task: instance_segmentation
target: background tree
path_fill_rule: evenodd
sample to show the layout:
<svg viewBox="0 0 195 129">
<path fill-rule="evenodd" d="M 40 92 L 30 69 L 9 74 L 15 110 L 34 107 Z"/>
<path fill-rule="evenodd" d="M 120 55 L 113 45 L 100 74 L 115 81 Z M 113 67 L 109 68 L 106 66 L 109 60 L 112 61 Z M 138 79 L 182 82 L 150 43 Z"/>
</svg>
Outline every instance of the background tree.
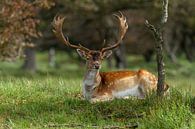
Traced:
<svg viewBox="0 0 195 129">
<path fill-rule="evenodd" d="M 178 0 L 174 1 L 170 1 L 170 11 L 169 16 L 170 14 L 169 20 L 166 27 L 165 28 L 165 48 L 171 60 L 176 63 L 177 61 L 177 56 L 181 55 L 181 53 L 184 53 L 186 57 L 189 61 L 193 61 L 195 58 L 195 47 L 194 43 L 195 23 L 195 16 L 193 12 L 195 11 L 195 1 L 187 0 Z"/>
<path fill-rule="evenodd" d="M 2 0 L 0 4 L 1 8 L 0 13 L 0 39 L 1 37 L 0 46 L 0 59 L 3 60 L 12 61 L 22 56 L 23 56 L 23 49 L 26 47 L 33 47 L 34 45 L 33 39 L 40 37 L 41 35 L 40 31 L 38 31 L 37 27 L 40 22 L 40 21 L 37 16 L 39 12 L 40 9 L 45 8 L 49 8 L 54 4 L 52 1 L 46 0 L 35 0 L 31 1 L 23 0 Z M 35 62 L 34 49 L 27 48 L 26 53 L 26 58 L 24 68 L 31 68 L 31 70 L 35 70 Z M 30 61 L 28 64 L 28 60 Z"/>
<path fill-rule="evenodd" d="M 16 1 L 8 0 L 9 1 L 3 0 L 0 3 L 1 8 L 0 21 L 0 31 L 1 45 L 0 43 L 1 52 L 0 56 L 2 60 L 15 60 L 23 55 L 23 49 L 27 46 L 31 46 L 32 43 L 36 42 L 36 50 L 48 50 L 53 47 L 57 50 L 64 50 L 70 56 L 75 57 L 71 50 L 67 48 L 62 44 L 57 41 L 52 32 L 51 22 L 56 14 L 61 14 L 66 16 L 66 19 L 64 27 L 64 32 L 74 44 L 80 43 L 92 49 L 98 49 L 103 46 L 104 38 L 106 41 L 106 45 L 112 44 L 115 40 L 117 32 L 116 20 L 111 15 L 121 10 L 127 18 L 129 26 L 129 29 L 119 49 L 115 51 L 109 62 L 110 66 L 115 66 L 119 68 L 123 68 L 129 65 L 126 60 L 126 55 L 142 55 L 147 62 L 153 60 L 154 46 L 153 38 L 146 30 L 144 25 L 145 19 L 149 19 L 153 23 L 157 23 L 159 18 L 161 6 L 158 1 L 151 0 L 147 1 L 143 1 L 135 0 L 131 1 L 127 0 L 84 0 L 80 1 L 66 0 L 55 0 L 55 7 L 54 5 L 54 1 L 50 0 L 14 0 Z M 178 1 L 171 2 L 169 7 L 170 11 L 170 18 L 165 29 L 165 48 L 170 59 L 176 62 L 178 56 L 182 55 L 183 52 L 189 60 L 193 62 L 194 56 L 194 24 L 194 10 L 193 6 L 195 2 L 188 0 L 176 0 Z M 34 49 L 28 49 L 25 51 L 32 54 L 26 54 L 26 56 L 35 54 Z M 28 61 L 36 58 L 26 57 L 26 61 Z M 42 38 L 38 38 L 41 34 L 42 31 Z M 185 16 L 184 20 L 180 18 Z M 25 62 L 25 64 L 34 64 Z M 49 12 L 45 8 L 50 9 Z M 149 16 L 148 12 L 152 12 Z"/>
<path fill-rule="evenodd" d="M 68 36 L 70 40 L 76 44 L 82 42 L 83 45 L 92 49 L 98 49 L 103 46 L 104 38 L 106 41 L 106 45 L 112 44 L 116 38 L 117 30 L 116 21 L 111 15 L 118 12 L 122 10 L 127 18 L 131 28 L 130 28 L 126 38 L 123 43 L 118 50 L 114 51 L 114 57 L 115 61 L 111 60 L 109 64 L 112 62 L 116 62 L 115 66 L 119 68 L 123 68 L 127 66 L 126 63 L 126 58 L 125 53 L 132 53 L 136 54 L 141 53 L 146 57 L 149 62 L 150 58 L 150 54 L 152 49 L 153 49 L 153 45 L 147 45 L 144 47 L 139 47 L 144 45 L 139 45 L 145 43 L 144 39 L 148 39 L 149 35 L 144 38 L 140 38 L 148 32 L 143 32 L 144 28 L 144 20 L 143 16 L 146 16 L 146 12 L 144 15 L 145 8 L 147 11 L 147 6 L 153 6 L 155 2 L 151 1 L 147 1 L 143 2 L 139 1 L 134 1 L 130 2 L 126 0 L 121 1 L 117 0 L 116 1 L 106 0 L 99 1 L 95 0 L 73 1 L 69 0 L 61 1 L 56 1 L 56 6 L 52 9 L 52 13 L 45 15 L 45 12 L 43 17 L 49 21 L 48 24 L 52 21 L 53 17 L 57 14 L 61 14 L 66 16 L 66 20 L 64 24 L 64 33 Z M 51 30 L 51 27 L 44 30 L 47 38 L 45 38 L 46 42 L 52 46 L 56 46 L 56 41 L 50 39 L 54 39 L 52 32 L 47 30 Z M 62 44 L 57 45 L 62 49 Z M 138 39 L 143 39 L 139 41 L 135 41 Z M 140 49 L 135 52 L 136 48 Z M 136 47 L 134 46 L 138 44 L 138 46 Z M 45 45 L 43 43 L 43 48 Z M 68 51 L 70 52 L 70 50 L 66 49 Z M 142 24 L 142 27 L 139 26 Z M 126 51 L 125 49 L 128 47 Z M 113 66 L 115 65 L 110 65 Z"/>
</svg>

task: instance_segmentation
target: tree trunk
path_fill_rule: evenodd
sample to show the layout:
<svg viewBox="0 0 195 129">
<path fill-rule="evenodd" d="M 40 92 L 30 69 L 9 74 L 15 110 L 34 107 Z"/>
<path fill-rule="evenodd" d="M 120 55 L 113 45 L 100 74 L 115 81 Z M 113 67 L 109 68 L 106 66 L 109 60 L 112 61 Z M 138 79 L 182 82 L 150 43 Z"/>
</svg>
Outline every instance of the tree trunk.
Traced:
<svg viewBox="0 0 195 129">
<path fill-rule="evenodd" d="M 157 55 L 156 57 L 157 61 L 158 77 L 157 92 L 158 95 L 161 96 L 164 94 L 165 84 L 165 71 L 163 57 L 163 46 L 164 42 L 162 38 L 162 33 L 158 33 L 160 34 L 159 38 L 155 38 L 157 39 L 156 44 L 156 49 Z"/>
<path fill-rule="evenodd" d="M 153 25 L 148 22 L 149 21 L 146 21 L 146 25 L 153 33 L 154 37 L 156 41 L 155 47 L 156 51 L 157 68 L 158 72 L 158 77 L 157 90 L 157 94 L 158 96 L 162 96 L 164 95 L 165 85 L 165 71 L 163 57 L 163 48 L 164 42 L 163 38 L 162 29 L 164 25 L 167 21 L 168 17 L 168 0 L 163 0 L 162 2 L 163 4 L 161 20 L 157 28 Z"/>
<path fill-rule="evenodd" d="M 24 51 L 25 56 L 24 65 L 23 63 L 22 69 L 23 69 L 30 72 L 35 72 L 36 70 L 36 62 L 35 53 L 35 49 L 33 48 L 26 48 Z"/>
<path fill-rule="evenodd" d="M 109 69 L 112 69 L 113 67 L 113 61 L 112 63 L 113 59 L 111 55 L 107 60 L 107 64 Z"/>
<path fill-rule="evenodd" d="M 114 50 L 113 53 L 113 58 L 111 56 L 108 60 L 108 67 L 111 68 L 114 66 L 117 68 L 122 69 L 127 67 L 126 59 L 125 44 L 123 43 L 121 43 L 118 49 Z M 105 24 L 102 25 L 105 25 L 106 30 L 100 32 L 103 38 L 107 40 L 105 41 L 108 43 L 113 43 L 117 40 L 118 36 L 118 27 L 116 27 L 114 22 L 113 21 L 110 17 L 103 17 L 105 18 L 101 21 Z M 114 59 L 114 63 L 113 60 L 111 59 Z M 101 33 L 104 32 L 104 34 Z M 112 64 L 115 63 L 114 65 Z"/>
<path fill-rule="evenodd" d="M 54 68 L 55 66 L 56 68 L 56 62 L 55 53 L 55 49 L 54 48 L 50 48 L 48 52 L 48 58 L 49 66 Z"/>
<path fill-rule="evenodd" d="M 119 48 L 115 51 L 114 52 L 114 56 L 116 63 L 116 68 L 122 69 L 127 67 L 126 59 L 125 52 L 125 45 L 122 43 Z"/>
<path fill-rule="evenodd" d="M 195 59 L 195 54 L 194 49 L 195 51 L 195 46 L 193 44 L 193 37 L 191 37 L 187 34 L 186 34 L 184 39 L 185 39 L 182 44 L 185 44 L 183 45 L 184 47 L 184 52 L 186 56 L 186 58 L 189 60 L 187 61 L 193 62 Z"/>
<path fill-rule="evenodd" d="M 146 62 L 151 62 L 154 51 L 154 50 L 151 49 L 151 50 L 146 51 L 143 55 Z"/>
</svg>

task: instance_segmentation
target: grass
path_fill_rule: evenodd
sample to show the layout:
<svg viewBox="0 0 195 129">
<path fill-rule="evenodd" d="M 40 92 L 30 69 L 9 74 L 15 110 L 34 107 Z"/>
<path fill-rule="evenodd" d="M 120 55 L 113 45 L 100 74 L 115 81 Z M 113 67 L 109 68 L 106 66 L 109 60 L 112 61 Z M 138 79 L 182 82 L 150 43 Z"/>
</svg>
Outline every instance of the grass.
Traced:
<svg viewBox="0 0 195 129">
<path fill-rule="evenodd" d="M 6 62 L 0 63 L 0 128 L 6 128 L 23 129 L 30 128 L 34 129 L 41 128 L 71 128 L 75 127 L 90 128 L 94 127 L 101 128 L 105 127 L 110 128 L 111 126 L 116 127 L 120 126 L 122 127 L 133 124 L 138 124 L 138 128 L 143 129 L 160 129 L 195 128 L 193 116 L 193 107 L 195 104 L 195 98 L 193 97 L 195 94 L 195 79 L 194 81 L 195 74 L 194 63 L 190 63 L 183 59 L 180 60 L 179 64 L 173 64 L 169 62 L 166 63 L 167 75 L 167 82 L 173 87 L 169 96 L 162 99 L 158 98 L 153 94 L 148 96 L 146 100 L 138 100 L 133 98 L 128 100 L 115 100 L 111 102 L 108 102 L 92 104 L 82 99 L 81 94 L 81 85 L 82 77 L 84 73 L 84 69 L 80 69 L 75 60 L 71 60 L 60 53 L 57 56 L 57 61 L 59 65 L 58 69 L 48 67 L 47 63 L 47 54 L 38 54 L 38 72 L 34 74 L 28 73 L 18 69 L 21 65 L 21 61 L 13 63 L 8 63 Z M 129 68 L 132 69 L 144 68 L 154 72 L 155 70 L 155 62 L 145 63 L 142 58 L 137 56 L 129 57 Z M 103 71 L 108 70 L 105 64 L 103 64 Z"/>
</svg>

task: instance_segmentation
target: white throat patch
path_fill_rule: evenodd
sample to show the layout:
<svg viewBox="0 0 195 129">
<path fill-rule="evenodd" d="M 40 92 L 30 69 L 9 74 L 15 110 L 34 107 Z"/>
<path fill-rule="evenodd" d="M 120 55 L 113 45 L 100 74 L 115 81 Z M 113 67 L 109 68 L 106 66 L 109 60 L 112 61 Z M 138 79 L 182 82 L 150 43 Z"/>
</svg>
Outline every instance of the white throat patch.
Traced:
<svg viewBox="0 0 195 129">
<path fill-rule="evenodd" d="M 96 76 L 96 75 L 98 71 L 99 70 L 92 70 L 88 71 L 83 81 L 83 96 L 84 94 L 85 98 L 90 99 L 91 97 L 92 92 L 91 94 L 91 92 L 95 86 Z"/>
<path fill-rule="evenodd" d="M 86 76 L 83 82 L 85 86 L 86 85 L 90 85 L 90 86 L 94 85 L 97 72 L 97 70 L 93 70 L 89 71 L 89 72 Z"/>
</svg>

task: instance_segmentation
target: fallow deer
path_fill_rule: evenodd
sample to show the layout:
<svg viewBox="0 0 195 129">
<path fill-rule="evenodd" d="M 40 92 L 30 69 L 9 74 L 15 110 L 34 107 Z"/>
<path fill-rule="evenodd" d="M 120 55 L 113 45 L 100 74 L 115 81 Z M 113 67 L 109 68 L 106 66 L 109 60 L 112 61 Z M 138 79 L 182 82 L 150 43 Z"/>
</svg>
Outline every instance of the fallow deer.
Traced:
<svg viewBox="0 0 195 129">
<path fill-rule="evenodd" d="M 83 96 L 88 100 L 92 102 L 103 101 L 111 100 L 115 98 L 127 98 L 130 96 L 135 96 L 139 98 L 144 98 L 150 91 L 158 89 L 157 88 L 157 78 L 151 73 L 145 70 L 131 71 L 121 71 L 103 72 L 99 72 L 99 71 L 101 67 L 102 60 L 109 57 L 112 53 L 112 49 L 114 49 L 118 47 L 124 36 L 128 28 L 128 25 L 125 18 L 121 12 L 121 16 L 117 15 L 115 15 L 119 22 L 119 36 L 115 44 L 111 46 L 102 48 L 101 50 L 91 50 L 79 44 L 80 45 L 74 45 L 69 42 L 68 38 L 64 37 L 62 30 L 63 24 L 65 18 L 63 17 L 57 16 L 54 18 L 53 25 L 54 28 L 53 31 L 56 37 L 67 46 L 76 49 L 78 53 L 82 58 L 86 59 L 87 69 L 83 82 L 83 86 L 82 88 L 83 92 Z"/>
</svg>

